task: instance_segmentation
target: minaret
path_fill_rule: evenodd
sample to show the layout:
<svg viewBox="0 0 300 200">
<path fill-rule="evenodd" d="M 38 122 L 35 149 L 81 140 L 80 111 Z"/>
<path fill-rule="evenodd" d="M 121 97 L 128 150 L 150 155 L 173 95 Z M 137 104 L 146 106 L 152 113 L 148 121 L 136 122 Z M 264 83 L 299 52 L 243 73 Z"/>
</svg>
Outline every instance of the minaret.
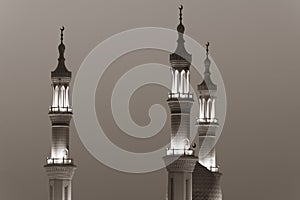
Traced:
<svg viewBox="0 0 300 200">
<path fill-rule="evenodd" d="M 215 144 L 216 140 L 216 131 L 218 127 L 218 121 L 216 117 L 216 97 L 217 85 L 212 82 L 210 75 L 210 66 L 211 62 L 209 58 L 209 42 L 206 45 L 206 58 L 204 62 L 205 66 L 204 78 L 201 84 L 198 85 L 199 97 L 199 117 L 196 124 L 198 127 L 198 132 L 199 138 L 196 153 L 200 148 L 199 158 L 199 162 L 197 162 L 193 173 L 193 200 L 222 200 L 222 192 L 220 184 L 221 173 L 219 173 L 219 169 L 216 160 Z"/>
<path fill-rule="evenodd" d="M 206 58 L 204 61 L 205 68 L 204 77 L 202 83 L 198 85 L 199 97 L 198 102 L 199 100 L 199 117 L 197 121 L 198 130 L 199 136 L 199 147 L 203 149 L 201 152 L 206 152 L 208 155 L 199 155 L 199 162 L 208 169 L 213 172 L 218 172 L 218 167 L 216 161 L 216 155 L 214 146 L 216 141 L 216 131 L 218 127 L 218 121 L 216 117 L 216 96 L 215 96 L 217 89 L 217 85 L 212 82 L 210 75 L 210 66 L 211 62 L 209 58 L 209 41 L 206 45 Z M 208 152 L 206 151 L 211 150 Z"/>
<path fill-rule="evenodd" d="M 182 23 L 182 11 L 183 7 L 181 4 L 180 11 L 180 22 L 177 28 L 178 34 L 177 47 L 175 53 L 171 54 L 170 58 L 172 78 L 172 90 L 169 94 L 168 101 L 171 117 L 171 143 L 164 160 L 167 166 L 168 176 L 168 200 L 192 200 L 192 173 L 198 158 L 194 156 L 194 152 L 190 147 L 190 113 L 193 102 L 193 95 L 189 92 L 190 76 L 190 71 L 191 55 L 185 49 L 183 36 L 185 29 L 184 25 Z"/>
<path fill-rule="evenodd" d="M 64 27 L 61 28 L 61 42 L 58 47 L 59 53 L 58 63 L 57 68 L 53 71 L 51 73 L 52 88 L 53 94 L 52 104 L 49 109 L 49 116 L 51 121 L 52 129 L 51 156 L 47 158 L 45 167 L 49 180 L 49 188 L 50 192 L 49 196 L 49 200 L 71 200 L 71 183 L 74 172 L 76 168 L 70 155 L 69 134 L 69 129 L 70 121 L 72 117 L 72 109 L 70 105 L 69 98 L 69 85 L 71 78 L 71 72 L 66 68 L 65 64 L 65 60 L 64 56 L 65 46 L 63 42 L 63 35 Z"/>
</svg>

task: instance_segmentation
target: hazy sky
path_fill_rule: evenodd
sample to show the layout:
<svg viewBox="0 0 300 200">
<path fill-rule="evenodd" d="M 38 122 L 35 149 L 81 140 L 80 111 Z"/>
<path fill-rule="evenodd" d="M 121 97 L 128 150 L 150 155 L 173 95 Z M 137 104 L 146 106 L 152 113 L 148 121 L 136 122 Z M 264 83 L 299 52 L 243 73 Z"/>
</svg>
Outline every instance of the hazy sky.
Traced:
<svg viewBox="0 0 300 200">
<path fill-rule="evenodd" d="M 131 28 L 147 26 L 155 26 L 175 29 L 178 22 L 178 4 L 184 3 L 184 22 L 187 34 L 202 44 L 208 40 L 212 43 L 211 53 L 222 74 L 226 88 L 228 102 L 226 123 L 221 137 L 217 145 L 218 162 L 222 172 L 222 186 L 224 199 L 245 199 L 299 200 L 300 196 L 299 191 L 300 168 L 299 153 L 299 110 L 300 95 L 297 88 L 300 83 L 300 58 L 299 54 L 300 40 L 300 2 L 295 0 L 265 0 L 261 1 L 233 0 L 219 1 L 209 0 L 197 1 L 151 0 L 69 1 L 41 1 L 37 0 L 17 1 L 1 0 L 0 5 L 0 91 L 1 95 L 0 104 L 0 199 L 12 200 L 23 199 L 27 200 L 48 198 L 48 181 L 43 166 L 50 149 L 50 122 L 47 114 L 51 99 L 50 72 L 57 64 L 57 46 L 59 42 L 59 26 L 66 26 L 65 36 L 67 65 L 74 77 L 81 63 L 90 51 L 99 43 L 111 35 Z M 128 199 L 163 200 L 166 192 L 166 170 L 145 174 L 128 174 L 115 171 L 101 164 L 90 155 L 82 144 L 72 122 L 71 133 L 71 153 L 78 167 L 73 180 L 73 196 L 74 200 L 85 199 Z M 116 79 L 121 71 L 155 58 L 163 63 L 168 65 L 168 54 L 155 51 L 148 54 L 141 52 L 123 57 L 115 63 L 112 71 L 107 74 L 106 79 Z M 107 100 L 103 92 L 111 89 L 111 85 L 100 84 L 97 93 L 97 109 L 99 118 L 112 130 L 111 140 L 120 138 L 114 127 L 110 127 L 108 110 L 104 106 Z M 152 99 L 145 101 L 139 96 L 148 94 L 142 92 L 132 101 L 141 108 L 131 112 L 140 124 L 147 123 L 147 112 Z M 144 89 L 160 94 L 152 100 L 166 105 L 167 91 L 158 87 Z M 167 133 L 171 130 L 167 122 L 162 138 L 168 138 Z M 126 149 L 131 141 L 124 138 L 120 145 Z M 142 148 L 144 143 L 136 144 L 137 148 Z M 115 70 L 123 66 L 122 70 Z"/>
</svg>

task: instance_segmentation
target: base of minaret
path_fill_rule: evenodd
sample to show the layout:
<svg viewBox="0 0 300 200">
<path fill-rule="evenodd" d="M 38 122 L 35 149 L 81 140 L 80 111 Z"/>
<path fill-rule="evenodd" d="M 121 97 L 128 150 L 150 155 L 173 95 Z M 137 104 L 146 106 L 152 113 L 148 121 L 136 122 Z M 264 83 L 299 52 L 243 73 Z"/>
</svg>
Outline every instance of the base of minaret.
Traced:
<svg viewBox="0 0 300 200">
<path fill-rule="evenodd" d="M 168 173 L 168 200 L 192 200 L 192 173 L 194 170 L 195 165 L 197 162 L 198 158 L 192 155 L 183 155 L 178 157 L 178 155 L 168 155 L 163 158 L 166 164 L 166 166 Z"/>
<path fill-rule="evenodd" d="M 72 199 L 71 194 L 72 196 L 72 180 L 76 167 L 75 165 L 59 164 L 49 164 L 44 166 L 46 172 L 49 179 L 49 200 L 70 200 Z"/>
</svg>

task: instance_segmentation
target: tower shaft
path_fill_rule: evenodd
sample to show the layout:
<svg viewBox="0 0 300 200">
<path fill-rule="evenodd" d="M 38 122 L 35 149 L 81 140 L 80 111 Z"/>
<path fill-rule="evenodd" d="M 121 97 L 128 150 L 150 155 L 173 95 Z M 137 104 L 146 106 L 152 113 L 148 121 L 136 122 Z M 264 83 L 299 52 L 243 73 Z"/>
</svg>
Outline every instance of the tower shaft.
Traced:
<svg viewBox="0 0 300 200">
<path fill-rule="evenodd" d="M 220 185 L 220 179 L 222 174 L 219 172 L 219 168 L 217 164 L 215 147 L 216 141 L 216 134 L 218 127 L 218 121 L 216 117 L 216 96 L 217 86 L 212 81 L 210 75 L 210 61 L 208 57 L 208 49 L 209 43 L 207 43 L 207 56 L 204 62 L 205 66 L 204 79 L 201 84 L 198 85 L 199 97 L 198 99 L 199 103 L 199 116 L 197 120 L 198 132 L 198 146 L 196 151 L 199 157 L 199 161 L 196 165 L 193 174 L 193 200 L 222 200 L 222 191 Z"/>
<path fill-rule="evenodd" d="M 168 200 L 192 200 L 192 173 L 194 169 L 196 163 L 198 159 L 196 157 L 189 155 L 184 155 L 179 157 L 174 157 L 170 155 L 168 155 L 164 157 L 164 161 L 167 163 L 171 163 L 167 166 L 168 176 L 168 193 L 167 191 Z"/>
<path fill-rule="evenodd" d="M 177 47 L 175 53 L 171 54 L 170 58 L 172 78 L 172 89 L 167 100 L 170 109 L 171 121 L 171 141 L 170 146 L 167 151 L 167 154 L 164 159 L 168 173 L 168 200 L 192 200 L 192 173 L 198 158 L 194 156 L 194 152 L 190 146 L 190 114 L 193 103 L 193 95 L 189 92 L 190 78 L 190 73 L 189 71 L 191 59 L 191 54 L 188 53 L 185 48 L 183 35 L 185 28 L 182 23 L 182 11 L 183 7 L 181 5 L 180 10 L 180 23 L 177 28 L 178 34 Z"/>
<path fill-rule="evenodd" d="M 47 175 L 49 179 L 49 200 L 72 200 L 72 180 L 76 167 L 70 155 L 69 128 L 72 117 L 72 109 L 70 105 L 69 98 L 69 86 L 71 78 L 71 72 L 66 68 L 64 56 L 65 46 L 63 43 L 63 33 L 64 27 L 61 30 L 61 43 L 58 48 L 59 50 L 58 66 L 55 70 L 51 72 L 52 89 L 53 93 L 52 103 L 49 109 L 49 116 L 51 123 L 52 128 L 51 147 L 51 152 L 50 157 L 47 158 L 46 165 L 44 166 Z"/>
<path fill-rule="evenodd" d="M 199 116 L 197 120 L 198 132 L 199 139 L 198 150 L 200 150 L 199 155 L 199 162 L 205 167 L 209 170 L 213 172 L 217 172 L 218 168 L 216 158 L 215 143 L 216 145 L 216 132 L 218 128 L 218 121 L 216 117 L 216 98 L 217 86 L 212 81 L 210 75 L 210 66 L 211 62 L 208 56 L 209 51 L 208 47 L 210 46 L 208 42 L 206 46 L 206 51 L 207 56 L 204 62 L 205 67 L 204 78 L 201 84 L 198 85 L 199 97 L 198 99 L 199 103 Z"/>
</svg>

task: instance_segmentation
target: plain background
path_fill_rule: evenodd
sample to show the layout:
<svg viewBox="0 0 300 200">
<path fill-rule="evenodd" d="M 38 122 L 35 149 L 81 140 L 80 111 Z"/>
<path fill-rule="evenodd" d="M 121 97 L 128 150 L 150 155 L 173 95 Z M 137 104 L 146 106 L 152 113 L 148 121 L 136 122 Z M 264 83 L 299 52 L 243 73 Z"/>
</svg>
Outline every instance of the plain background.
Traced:
<svg viewBox="0 0 300 200">
<path fill-rule="evenodd" d="M 209 40 L 212 44 L 212 55 L 222 74 L 225 83 L 228 101 L 228 109 L 225 127 L 217 145 L 218 161 L 223 173 L 222 184 L 224 199 L 245 199 L 299 200 L 300 196 L 299 191 L 300 168 L 299 153 L 299 108 L 300 96 L 298 91 L 300 68 L 300 39 L 300 2 L 296 0 L 281 1 L 277 0 L 233 0 L 219 1 L 213 0 L 191 1 L 152 0 L 70 1 L 43 1 L 37 0 L 17 1 L 1 0 L 0 5 L 0 152 L 0 199 L 10 200 L 25 199 L 48 199 L 48 182 L 43 166 L 50 149 L 50 122 L 47 115 L 51 97 L 50 72 L 57 64 L 57 46 L 59 42 L 59 26 L 66 25 L 65 37 L 67 66 L 73 73 L 74 78 L 81 63 L 88 53 L 99 43 L 111 35 L 131 28 L 147 26 L 155 26 L 175 29 L 178 22 L 178 5 L 184 3 L 184 22 L 187 34 L 202 44 Z M 72 123 L 71 132 L 71 152 L 78 166 L 73 183 L 73 199 L 140 199 L 149 200 L 165 198 L 166 188 L 166 171 L 162 170 L 146 174 L 129 174 L 118 172 L 105 166 L 94 159 L 87 151 L 80 141 Z M 103 93 L 112 90 L 108 80 L 117 80 L 124 70 L 141 63 L 154 62 L 149 57 L 168 65 L 168 53 L 161 52 L 145 51 L 127 55 L 114 63 L 111 70 L 99 84 L 97 95 L 97 109 L 99 118 L 111 133 L 110 138 L 124 148 L 145 151 L 156 147 L 147 142 L 130 140 L 117 131 L 106 108 L 108 96 Z M 150 104 L 158 102 L 166 106 L 167 91 L 159 87 L 145 87 L 134 96 L 132 105 L 138 105 L 140 109 L 132 109 L 132 116 L 139 124 L 147 124 L 147 112 Z M 157 136 L 158 146 L 169 139 L 168 134 L 170 130 L 168 121 L 162 133 Z"/>
</svg>

